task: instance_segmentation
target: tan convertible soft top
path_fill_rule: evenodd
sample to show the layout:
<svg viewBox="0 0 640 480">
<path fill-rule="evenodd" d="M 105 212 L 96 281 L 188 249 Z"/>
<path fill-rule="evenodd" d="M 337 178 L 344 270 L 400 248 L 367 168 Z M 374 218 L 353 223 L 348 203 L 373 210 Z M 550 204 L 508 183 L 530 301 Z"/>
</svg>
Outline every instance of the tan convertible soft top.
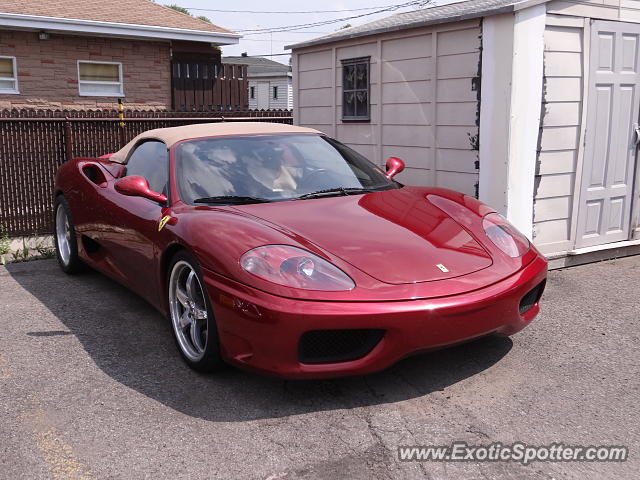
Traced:
<svg viewBox="0 0 640 480">
<path fill-rule="evenodd" d="M 223 123 L 210 123 L 189 125 L 149 130 L 137 136 L 110 157 L 111 161 L 122 163 L 126 160 L 130 150 L 141 140 L 147 139 L 163 141 L 169 149 L 176 143 L 182 140 L 206 137 L 238 135 L 257 134 L 292 133 L 309 133 L 320 134 L 319 130 L 283 124 L 260 122 L 225 122 Z"/>
</svg>

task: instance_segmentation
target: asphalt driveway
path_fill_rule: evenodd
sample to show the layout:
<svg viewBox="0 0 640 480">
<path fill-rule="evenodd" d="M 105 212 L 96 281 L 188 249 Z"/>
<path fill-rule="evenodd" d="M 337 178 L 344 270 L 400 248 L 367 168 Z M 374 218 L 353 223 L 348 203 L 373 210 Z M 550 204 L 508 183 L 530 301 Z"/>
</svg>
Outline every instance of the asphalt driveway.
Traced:
<svg viewBox="0 0 640 480">
<path fill-rule="evenodd" d="M 96 272 L 70 278 L 61 273 L 54 261 L 37 261 L 0 268 L 0 478 L 152 478 L 291 479 L 342 478 L 357 479 L 392 478 L 640 478 L 640 349 L 640 260 L 639 256 L 551 272 L 541 316 L 527 329 L 511 338 L 490 338 L 456 348 L 408 359 L 377 375 L 326 381 L 291 382 L 266 378 L 233 369 L 207 376 L 191 372 L 181 361 L 173 343 L 169 323 L 141 299 Z M 397 445 L 447 445 L 457 440 L 478 444 L 524 442 L 535 446 L 560 442 L 569 445 L 626 445 L 631 449 L 627 463 L 476 463 L 398 462 Z"/>
</svg>

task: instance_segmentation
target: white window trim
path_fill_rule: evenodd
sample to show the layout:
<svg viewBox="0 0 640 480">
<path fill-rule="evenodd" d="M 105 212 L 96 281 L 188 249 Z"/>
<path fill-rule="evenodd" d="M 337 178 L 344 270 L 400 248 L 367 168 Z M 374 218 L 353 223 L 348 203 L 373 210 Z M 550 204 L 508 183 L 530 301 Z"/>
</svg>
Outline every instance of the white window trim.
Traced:
<svg viewBox="0 0 640 480">
<path fill-rule="evenodd" d="M 78 88 L 79 96 L 86 97 L 124 97 L 123 72 L 122 63 L 120 62 L 99 61 L 83 60 L 77 60 L 77 68 Z M 80 75 L 80 63 L 101 64 L 118 65 L 119 77 L 119 82 L 114 82 L 92 81 L 81 80 Z M 118 85 L 120 88 L 119 92 L 115 93 L 110 92 L 104 93 L 82 93 L 81 88 L 82 84 L 89 85 Z"/>
<path fill-rule="evenodd" d="M 18 82 L 17 61 L 15 56 L 0 56 L 0 58 L 5 59 L 11 59 L 13 64 L 13 73 L 14 75 L 13 79 L 15 87 L 12 89 L 4 89 L 0 88 L 0 94 L 20 94 Z M 10 80 L 8 79 L 2 79 L 5 80 Z"/>
</svg>

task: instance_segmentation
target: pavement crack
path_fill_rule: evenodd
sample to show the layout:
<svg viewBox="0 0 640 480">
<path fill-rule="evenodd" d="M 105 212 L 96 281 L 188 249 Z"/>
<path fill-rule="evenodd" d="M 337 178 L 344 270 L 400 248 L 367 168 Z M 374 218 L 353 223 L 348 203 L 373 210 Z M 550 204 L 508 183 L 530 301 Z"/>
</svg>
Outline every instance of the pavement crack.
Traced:
<svg viewBox="0 0 640 480">
<path fill-rule="evenodd" d="M 480 436 L 481 438 L 490 439 L 490 436 L 478 428 L 473 426 L 474 425 L 468 425 L 466 429 L 465 428 L 466 432 L 474 434 Z"/>
</svg>

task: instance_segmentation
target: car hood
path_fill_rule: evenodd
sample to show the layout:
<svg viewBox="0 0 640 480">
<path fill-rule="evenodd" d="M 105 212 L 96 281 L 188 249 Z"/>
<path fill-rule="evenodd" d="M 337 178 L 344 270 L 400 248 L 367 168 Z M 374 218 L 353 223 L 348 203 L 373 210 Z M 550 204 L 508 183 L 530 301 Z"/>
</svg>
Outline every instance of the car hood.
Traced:
<svg viewBox="0 0 640 480">
<path fill-rule="evenodd" d="M 428 201 L 422 191 L 407 187 L 362 195 L 345 196 L 238 206 L 238 210 L 285 229 L 327 251 L 378 280 L 390 284 L 402 284 L 435 281 L 461 276 L 484 269 L 492 265 L 491 255 L 460 224 Z"/>
</svg>

